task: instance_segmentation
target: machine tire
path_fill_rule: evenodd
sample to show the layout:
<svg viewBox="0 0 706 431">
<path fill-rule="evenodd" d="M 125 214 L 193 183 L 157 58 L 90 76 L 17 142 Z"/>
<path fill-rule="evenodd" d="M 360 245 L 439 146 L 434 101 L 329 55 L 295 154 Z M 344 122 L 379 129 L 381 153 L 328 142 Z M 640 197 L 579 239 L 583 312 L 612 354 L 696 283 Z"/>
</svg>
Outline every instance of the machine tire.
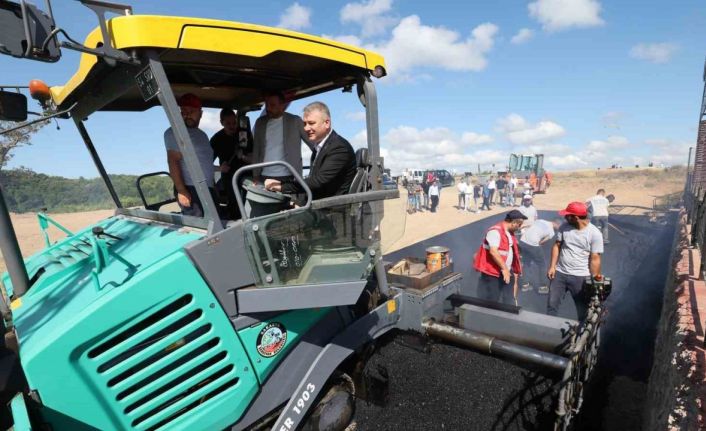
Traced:
<svg viewBox="0 0 706 431">
<path fill-rule="evenodd" d="M 302 431 L 343 431 L 349 429 L 355 412 L 355 387 L 351 378 L 346 374 L 341 374 L 332 379 L 323 396 L 319 400 L 302 426 Z"/>
</svg>

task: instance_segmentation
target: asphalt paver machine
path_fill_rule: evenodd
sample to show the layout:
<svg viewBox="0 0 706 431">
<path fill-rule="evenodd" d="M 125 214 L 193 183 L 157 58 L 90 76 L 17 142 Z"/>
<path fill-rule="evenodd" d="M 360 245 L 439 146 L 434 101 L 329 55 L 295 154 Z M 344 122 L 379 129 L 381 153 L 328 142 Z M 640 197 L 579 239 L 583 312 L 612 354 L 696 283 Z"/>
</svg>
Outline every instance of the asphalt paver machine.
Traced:
<svg viewBox="0 0 706 431">
<path fill-rule="evenodd" d="M 60 30 L 51 16 L 26 3 L 1 0 L 0 42 L 6 54 L 48 61 L 58 60 L 61 48 L 83 51 L 77 73 L 64 85 L 34 92 L 44 105 L 44 119 L 57 115 L 74 123 L 116 206 L 115 215 L 56 241 L 29 258 L 23 260 L 4 199 L 0 196 L 0 246 L 9 272 L 3 275 L 3 333 L 0 397 L 9 408 L 2 415 L 17 430 L 164 430 L 275 429 L 344 430 L 354 421 L 354 397 L 367 397 L 358 372 L 376 339 L 391 330 L 410 331 L 498 355 L 558 375 L 563 387 L 557 398 L 557 428 L 564 428 L 580 405 L 580 391 L 595 358 L 601 304 L 597 294 L 586 324 L 461 296 L 461 275 L 448 269 L 425 286 L 388 283 L 381 248 L 384 208 L 398 197 L 398 190 L 382 190 L 383 160 L 380 156 L 377 97 L 373 79 L 386 76 L 383 57 L 350 45 L 290 31 L 240 23 L 193 18 L 134 15 L 130 6 L 83 0 L 98 16 L 99 26 L 81 43 L 59 40 Z M 206 107 L 245 110 L 262 103 L 264 90 L 280 90 L 297 100 L 336 90 L 354 93 L 366 109 L 367 148 L 358 152 L 358 173 L 349 194 L 314 201 L 299 173 L 283 162 L 305 191 L 301 206 L 259 217 L 222 221 L 204 179 L 211 172 L 203 172 L 174 97 L 186 93 L 198 94 Z M 84 124 L 97 111 L 141 112 L 153 106 L 163 110 L 175 134 L 205 211 L 204 217 L 190 217 L 157 208 L 124 208 Z M 1 118 L 23 120 L 27 105 L 5 91 L 0 94 Z M 279 196 L 251 187 L 250 192 L 275 201 Z M 247 172 L 263 164 L 240 168 L 233 181 Z M 57 223 L 42 214 L 41 229 Z"/>
</svg>

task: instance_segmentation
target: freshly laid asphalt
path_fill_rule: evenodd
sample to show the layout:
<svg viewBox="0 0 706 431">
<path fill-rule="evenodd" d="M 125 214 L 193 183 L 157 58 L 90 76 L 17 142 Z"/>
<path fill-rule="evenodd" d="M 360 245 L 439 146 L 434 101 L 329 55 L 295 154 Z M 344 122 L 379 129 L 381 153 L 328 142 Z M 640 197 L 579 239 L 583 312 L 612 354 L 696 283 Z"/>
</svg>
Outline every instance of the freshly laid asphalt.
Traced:
<svg viewBox="0 0 706 431">
<path fill-rule="evenodd" d="M 416 343 L 401 342 L 405 337 L 394 334 L 381 341 L 378 351 L 368 364 L 369 369 L 384 368 L 389 375 L 389 398 L 384 408 L 358 400 L 356 418 L 359 430 L 425 430 L 438 429 L 461 430 L 527 430 L 552 429 L 556 382 L 549 378 L 501 360 L 458 347 L 432 342 L 422 348 Z M 603 273 L 613 279 L 613 292 L 606 304 L 608 312 L 601 331 L 602 340 L 598 363 L 586 393 L 585 403 L 575 423 L 577 429 L 639 430 L 642 404 L 651 366 L 655 335 L 670 263 L 675 217 L 669 213 L 661 222 L 650 222 L 646 216 L 611 215 L 610 241 L 602 258 Z M 478 276 L 471 266 L 471 260 L 487 228 L 499 221 L 503 216 L 495 216 L 453 230 L 385 256 L 386 261 L 395 262 L 407 256 L 423 258 L 427 247 L 438 245 L 450 248 L 455 271 L 463 273 L 463 294 L 475 295 Z M 519 304 L 532 311 L 545 312 L 547 296 L 531 291 L 520 293 Z M 572 299 L 566 295 L 559 310 L 559 316 L 575 318 L 576 314 Z M 540 211 L 540 218 L 551 220 L 557 217 L 556 212 Z M 548 262 L 551 242 L 543 247 Z"/>
</svg>

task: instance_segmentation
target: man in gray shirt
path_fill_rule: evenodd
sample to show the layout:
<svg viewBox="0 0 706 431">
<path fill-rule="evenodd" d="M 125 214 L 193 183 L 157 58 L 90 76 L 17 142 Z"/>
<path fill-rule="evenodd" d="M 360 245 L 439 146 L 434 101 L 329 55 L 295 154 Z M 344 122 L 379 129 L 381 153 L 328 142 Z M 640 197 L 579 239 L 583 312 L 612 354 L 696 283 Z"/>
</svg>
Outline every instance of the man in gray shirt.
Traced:
<svg viewBox="0 0 706 431">
<path fill-rule="evenodd" d="M 547 313 L 551 315 L 556 315 L 561 301 L 567 290 L 572 294 L 577 310 L 578 320 L 583 321 L 587 315 L 588 304 L 583 292 L 583 285 L 586 277 L 601 275 L 601 255 L 603 251 L 603 238 L 600 230 L 589 222 L 587 208 L 583 202 L 571 202 L 566 209 L 559 212 L 561 216 L 565 217 L 566 223 L 559 228 L 551 254 L 551 262 L 547 273 L 547 277 L 551 280 Z"/>
<path fill-rule="evenodd" d="M 285 112 L 288 105 L 283 94 L 279 92 L 272 92 L 265 95 L 265 114 L 256 120 L 254 131 L 253 163 L 258 163 L 274 161 L 286 161 L 301 175 L 302 171 L 301 141 L 303 140 L 313 151 L 313 146 L 310 142 L 304 128 L 303 120 L 299 116 Z M 264 183 L 264 179 L 274 179 L 281 182 L 293 180 L 292 174 L 285 166 L 277 165 L 254 170 L 253 175 L 256 181 Z"/>
<path fill-rule="evenodd" d="M 174 132 L 171 127 L 164 132 L 164 138 L 170 175 L 175 187 L 176 198 L 183 215 L 202 217 L 204 213 L 203 208 L 195 188 L 192 174 L 189 170 L 176 139 Z M 207 185 L 216 204 L 218 203 L 214 188 L 213 152 L 207 135 L 198 128 L 202 113 L 202 102 L 195 94 L 187 93 L 178 99 L 182 117 L 185 123 Z"/>
</svg>

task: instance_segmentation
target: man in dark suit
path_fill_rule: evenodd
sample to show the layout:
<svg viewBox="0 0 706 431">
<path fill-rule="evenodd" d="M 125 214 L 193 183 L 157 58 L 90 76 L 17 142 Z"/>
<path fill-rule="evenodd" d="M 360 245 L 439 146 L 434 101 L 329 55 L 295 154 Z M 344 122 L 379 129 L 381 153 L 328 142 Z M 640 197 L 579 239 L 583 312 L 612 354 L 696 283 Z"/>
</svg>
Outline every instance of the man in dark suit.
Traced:
<svg viewBox="0 0 706 431">
<path fill-rule="evenodd" d="M 329 108 L 323 102 L 313 102 L 306 106 L 303 111 L 304 129 L 310 141 L 315 147 L 311 157 L 310 174 L 305 180 L 312 192 L 314 200 L 338 195 L 347 194 L 356 173 L 355 153 L 350 143 L 335 132 L 332 128 Z M 269 190 L 292 194 L 302 192 L 301 186 L 293 181 L 282 182 L 274 179 L 267 179 L 264 186 Z"/>
</svg>

